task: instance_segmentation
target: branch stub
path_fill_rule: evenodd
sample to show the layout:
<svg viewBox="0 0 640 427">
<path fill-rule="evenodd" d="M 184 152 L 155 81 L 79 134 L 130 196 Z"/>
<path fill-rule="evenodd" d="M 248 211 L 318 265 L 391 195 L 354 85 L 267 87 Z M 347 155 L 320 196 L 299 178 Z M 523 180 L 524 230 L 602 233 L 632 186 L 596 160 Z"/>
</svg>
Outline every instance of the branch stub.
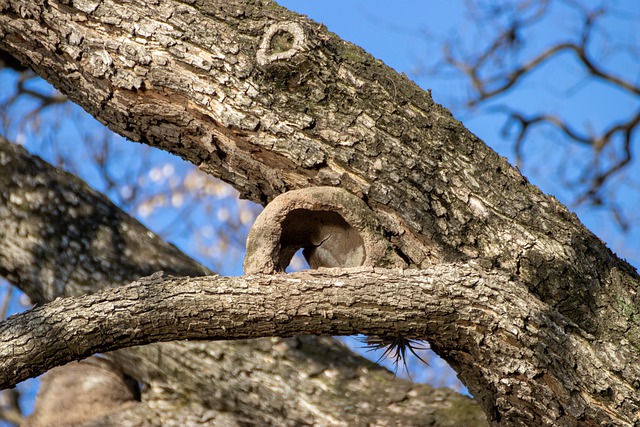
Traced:
<svg viewBox="0 0 640 427">
<path fill-rule="evenodd" d="M 298 249 L 303 248 L 303 253 L 311 268 L 326 267 L 342 267 L 377 266 L 389 268 L 407 267 L 385 238 L 372 211 L 361 199 L 341 188 L 327 187 L 315 187 L 291 191 L 275 198 L 258 217 L 250 231 L 247 241 L 247 249 L 243 267 L 246 274 L 283 272 Z"/>
</svg>

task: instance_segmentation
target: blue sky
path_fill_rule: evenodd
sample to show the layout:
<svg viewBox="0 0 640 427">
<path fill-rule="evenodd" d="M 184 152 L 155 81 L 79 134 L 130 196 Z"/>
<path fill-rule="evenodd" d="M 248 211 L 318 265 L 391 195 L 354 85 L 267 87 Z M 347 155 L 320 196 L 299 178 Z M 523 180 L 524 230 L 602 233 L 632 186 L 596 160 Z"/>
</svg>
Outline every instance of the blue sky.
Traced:
<svg viewBox="0 0 640 427">
<path fill-rule="evenodd" d="M 431 89 L 436 102 L 452 109 L 455 116 L 499 153 L 516 164 L 512 144 L 500 136 L 504 120 L 496 114 L 474 115 L 458 107 L 457 101 L 467 94 L 466 84 L 458 80 L 424 75 L 421 71 L 433 64 L 441 54 L 441 42 L 444 37 L 458 36 L 466 43 L 473 44 L 476 34 L 465 21 L 466 6 L 463 0 L 443 2 L 433 0 L 392 2 L 379 0 L 279 0 L 280 4 L 322 23 L 341 37 L 358 45 L 400 72 L 404 72 L 425 89 Z M 625 117 L 638 107 L 638 100 L 613 89 L 608 85 L 575 78 L 580 71 L 569 57 L 545 67 L 544 73 L 524 82 L 507 100 L 514 105 L 527 107 L 535 111 L 554 109 L 580 123 L 587 121 L 596 128 L 618 117 Z M 561 145 L 552 133 L 542 131 L 535 134 L 536 142 L 525 146 L 526 163 L 521 169 L 533 183 L 571 207 L 574 194 L 557 179 L 555 172 L 562 167 L 567 174 L 575 173 L 580 161 L 587 153 L 586 148 Z M 624 234 L 613 222 L 607 209 L 581 206 L 575 209 L 582 221 L 615 251 L 636 266 L 640 266 L 640 225 Z M 62 140 L 74 141 L 85 136 L 95 139 L 101 137 L 97 122 L 83 114 L 79 108 L 72 107 L 72 123 L 57 122 L 57 118 L 46 118 L 42 125 L 61 130 Z M 533 51 L 547 42 L 570 33 L 575 24 L 571 12 L 558 7 L 541 32 L 528 48 Z M 640 184 L 626 178 L 616 183 L 622 191 L 621 205 L 636 214 L 640 224 L 640 215 L 634 207 L 640 206 Z M 39 136 L 11 131 L 6 134 L 11 139 L 40 140 L 29 144 L 29 149 L 52 161 L 51 141 L 46 132 Z M 431 363 L 435 369 L 414 371 L 414 379 L 442 385 L 452 385 L 451 375 L 442 375 L 442 362 L 434 359 Z M 613 52 L 606 66 L 633 73 L 638 69 L 638 61 L 627 55 Z M 195 241 L 185 240 L 186 231 L 178 228 L 167 237 L 189 253 L 196 254 Z M 613 36 L 627 37 L 630 44 L 638 41 L 633 34 L 628 35 L 623 24 L 614 20 L 603 23 Z M 160 214 L 141 219 L 156 232 L 176 219 Z M 118 193 L 109 193 L 94 171 L 86 169 L 81 174 L 89 183 L 117 200 Z M 634 0 L 612 1 L 618 7 L 635 13 L 634 17 L 640 18 L 640 2 Z M 202 217 L 216 227 L 222 223 L 207 208 L 194 207 L 194 215 Z M 0 101 L 8 95 L 13 77 L 4 71 L 0 76 Z M 184 167 L 180 160 L 161 153 L 151 155 L 160 163 L 167 162 L 177 169 Z M 222 274 L 239 274 L 240 262 L 226 262 L 216 270 Z M 72 141 L 65 149 L 75 152 L 81 162 L 86 153 L 79 152 Z M 225 206 L 231 216 L 238 216 L 234 204 L 227 201 Z M 123 142 L 123 150 L 140 145 Z M 564 84 L 575 84 L 575 90 L 567 91 Z M 137 161 L 136 155 L 128 155 L 128 161 Z M 208 239 L 200 244 L 212 244 Z M 632 167 L 638 170 L 637 161 Z"/>
</svg>

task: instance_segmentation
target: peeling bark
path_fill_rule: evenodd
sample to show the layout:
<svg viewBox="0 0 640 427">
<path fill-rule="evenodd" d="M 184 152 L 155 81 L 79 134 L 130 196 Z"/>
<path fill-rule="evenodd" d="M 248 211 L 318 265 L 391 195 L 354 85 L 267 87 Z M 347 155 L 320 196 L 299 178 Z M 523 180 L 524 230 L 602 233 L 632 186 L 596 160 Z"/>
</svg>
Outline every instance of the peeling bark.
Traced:
<svg viewBox="0 0 640 427">
<path fill-rule="evenodd" d="M 637 290 L 640 280 L 636 271 L 616 256 L 555 199 L 544 195 L 414 84 L 319 25 L 266 1 L 195 1 L 190 4 L 168 1 L 151 4 L 104 2 L 53 2 L 6 0 L 0 4 L 0 47 L 24 62 L 113 130 L 134 140 L 166 149 L 233 184 L 244 196 L 264 204 L 285 191 L 314 186 L 339 186 L 364 200 L 376 216 L 395 251 L 413 267 L 425 268 L 445 262 L 472 262 L 521 282 L 530 294 L 525 303 L 541 302 L 575 326 L 544 326 L 555 335 L 554 347 L 529 347 L 536 332 L 525 328 L 508 338 L 521 352 L 519 362 L 509 363 L 510 358 L 476 366 L 472 343 L 450 341 L 433 347 L 459 370 L 462 380 L 481 401 L 491 422 L 503 425 L 638 424 L 640 409 L 640 337 Z M 561 348 L 561 357 L 550 357 L 544 370 L 519 369 L 535 357 L 544 358 Z M 482 343 L 492 352 L 501 353 L 494 345 L 495 330 L 487 325 Z M 595 365 L 587 363 L 581 370 L 577 355 L 591 352 Z M 456 327 L 444 323 L 441 330 L 457 337 Z M 492 305 L 515 304 L 497 295 Z M 529 380 L 529 372 L 538 372 L 534 388 Z"/>
</svg>

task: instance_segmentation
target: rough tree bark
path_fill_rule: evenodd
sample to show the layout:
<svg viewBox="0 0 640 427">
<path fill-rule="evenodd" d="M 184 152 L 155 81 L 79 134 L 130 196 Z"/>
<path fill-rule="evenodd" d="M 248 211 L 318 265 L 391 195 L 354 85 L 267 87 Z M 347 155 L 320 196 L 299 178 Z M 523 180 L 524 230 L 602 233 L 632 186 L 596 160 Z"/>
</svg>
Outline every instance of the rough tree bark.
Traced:
<svg viewBox="0 0 640 427">
<path fill-rule="evenodd" d="M 506 279 L 503 293 L 479 300 L 463 292 L 440 296 L 477 309 L 479 319 L 488 305 L 493 313 L 510 313 L 511 307 L 520 307 L 524 317 L 506 315 L 499 324 L 474 324 L 470 335 L 468 318 L 452 316 L 452 322 L 425 329 L 433 348 L 458 370 L 463 381 L 480 401 L 491 423 L 503 425 L 631 425 L 640 423 L 640 334 L 637 309 L 639 277 L 634 269 L 614 255 L 561 204 L 543 194 L 410 81 L 318 25 L 267 1 L 215 1 L 126 3 L 89 1 L 57 2 L 4 0 L 0 5 L 0 46 L 27 64 L 111 129 L 134 140 L 166 149 L 233 184 L 246 197 L 264 204 L 286 190 L 325 185 L 342 187 L 364 200 L 378 219 L 390 243 L 410 267 L 426 269 L 438 264 L 464 263 L 482 274 L 490 272 Z M 510 297 L 520 282 L 527 293 L 521 300 Z"/>
<path fill-rule="evenodd" d="M 144 384 L 143 403 L 93 421 L 119 426 L 254 425 L 350 425 L 384 423 L 391 425 L 484 425 L 484 416 L 475 402 L 452 391 L 394 379 L 391 373 L 354 354 L 331 338 L 306 337 L 225 342 L 173 342 L 125 349 L 108 354 L 125 372 Z M 9 278 L 39 306 L 56 298 L 83 294 L 118 285 L 162 269 L 166 274 L 196 276 L 210 272 L 169 245 L 74 176 L 60 171 L 0 137 L 0 246 L 0 274 Z M 1 357 L 4 363 L 0 370 L 3 380 L 11 380 L 20 368 L 35 369 L 62 364 L 70 354 L 47 351 L 33 353 L 33 360 L 15 364 Z M 74 349 L 75 358 L 80 358 L 79 347 L 65 345 L 65 350 Z M 66 328 L 65 337 L 73 335 L 74 329 Z M 14 346 L 3 346 L 10 352 Z"/>
</svg>

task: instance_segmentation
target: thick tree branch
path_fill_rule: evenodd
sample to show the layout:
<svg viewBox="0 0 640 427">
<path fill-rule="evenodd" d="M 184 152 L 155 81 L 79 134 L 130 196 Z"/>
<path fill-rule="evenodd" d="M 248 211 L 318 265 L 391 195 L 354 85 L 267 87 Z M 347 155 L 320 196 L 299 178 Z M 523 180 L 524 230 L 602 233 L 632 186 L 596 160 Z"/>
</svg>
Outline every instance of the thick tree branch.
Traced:
<svg viewBox="0 0 640 427">
<path fill-rule="evenodd" d="M 612 267 L 630 273 L 629 280 L 638 280 L 633 270 L 616 259 L 604 245 L 555 199 L 545 196 L 411 82 L 319 26 L 266 0 L 258 3 L 244 1 L 196 2 L 191 7 L 180 2 L 122 5 L 108 1 L 89 9 L 32 0 L 28 3 L 7 1 L 0 19 L 0 46 L 31 65 L 73 100 L 121 134 L 176 153 L 205 170 L 232 183 L 245 196 L 264 203 L 286 190 L 323 185 L 340 186 L 367 200 L 397 251 L 413 265 L 425 267 L 441 260 L 476 258 L 501 266 L 521 278 L 539 296 L 592 333 L 607 323 L 593 301 L 601 297 L 615 301 L 621 298 L 595 290 L 589 277 L 610 277 Z M 265 60 L 260 48 L 281 25 L 302 37 L 285 59 Z M 595 253 L 599 263 L 583 262 Z M 119 42 L 105 43 L 105 33 Z M 43 22 L 59 22 L 59 27 L 46 26 Z M 45 37 L 47 43 L 30 42 Z"/>
<path fill-rule="evenodd" d="M 417 296 L 429 290 L 414 286 L 413 280 L 424 281 L 419 272 L 407 275 L 391 271 L 385 274 L 356 273 L 340 270 L 332 273 L 307 272 L 281 276 L 182 278 L 163 279 L 153 276 L 141 279 L 133 284 L 86 296 L 59 299 L 46 305 L 9 318 L 0 329 L 0 337 L 5 344 L 0 352 L 1 371 L 17 373 L 19 381 L 43 372 L 55 366 L 96 353 L 155 342 L 188 339 L 204 339 L 225 340 L 277 336 L 286 337 L 298 334 L 349 335 L 357 333 L 384 334 L 391 329 L 410 337 L 425 336 L 425 299 Z M 396 301 L 391 307 L 382 302 L 391 299 Z M 438 287 L 444 288 L 448 281 L 445 277 Z M 446 272 L 443 268 L 432 273 L 437 275 Z M 2 388 L 14 385 L 2 382 Z M 425 295 L 433 301 L 428 305 L 434 305 L 433 296 Z"/>
<path fill-rule="evenodd" d="M 628 421 L 638 414 L 636 388 L 619 386 L 639 383 L 640 339 L 637 310 L 638 273 L 614 255 L 555 199 L 545 196 L 413 84 L 318 25 L 265 1 L 214 1 L 143 3 L 102 2 L 98 4 L 7 0 L 0 4 L 0 46 L 30 66 L 104 123 L 125 136 L 177 153 L 205 170 L 232 183 L 246 196 L 264 204 L 286 190 L 322 185 L 341 186 L 364 200 L 373 211 L 398 254 L 412 266 L 424 267 L 447 260 L 475 260 L 483 266 L 496 268 L 522 282 L 531 293 L 522 307 L 552 307 L 586 332 L 587 342 L 561 339 L 530 350 L 521 346 L 517 358 L 483 358 L 460 345 L 454 328 L 455 340 L 435 340 L 435 348 L 456 366 L 466 384 L 477 394 L 490 418 L 496 422 L 539 425 L 544 416 L 566 423 L 591 422 L 617 416 Z M 588 383 L 573 378 L 574 354 L 591 353 L 590 339 L 601 342 L 594 354 L 615 348 L 622 364 L 601 359 Z M 559 375 L 550 377 L 525 360 L 534 354 L 543 357 L 560 348 L 563 354 L 551 358 Z M 291 48 L 283 51 L 271 47 L 272 36 L 280 31 L 291 33 Z M 480 342 L 499 355 L 508 343 L 491 341 L 489 332 Z M 520 345 L 539 332 L 536 328 L 522 332 Z M 597 393 L 611 379 L 613 392 Z"/>
<path fill-rule="evenodd" d="M 323 185 L 340 186 L 366 199 L 395 244 L 413 264 L 424 267 L 438 260 L 461 256 L 501 258 L 500 264 L 515 266 L 528 244 L 543 246 L 546 232 L 567 211 L 524 181 L 522 177 L 416 86 L 361 50 L 342 41 L 318 25 L 267 1 L 257 4 L 240 0 L 188 5 L 178 2 L 124 6 L 105 2 L 95 10 L 86 11 L 61 5 L 53 7 L 33 1 L 29 16 L 21 17 L 24 3 L 8 3 L 0 25 L 2 47 L 33 65 L 66 95 L 120 134 L 173 152 L 234 185 L 245 196 L 263 204 L 286 190 Z M 299 25 L 305 42 L 289 60 L 262 62 L 259 49 L 275 28 L 292 22 Z M 499 256 L 490 242 L 476 235 L 500 236 L 503 229 L 519 225 L 512 219 L 522 215 L 537 217 L 537 231 L 520 230 L 524 241 L 505 240 Z M 36 38 L 38 34 L 47 34 L 62 56 L 24 42 Z M 457 181 L 453 192 L 447 177 L 455 176 L 462 169 L 470 178 Z M 116 44 L 104 43 L 105 33 L 125 42 Z M 63 28 L 42 27 L 44 21 L 61 23 Z M 397 170 L 409 170 L 409 179 L 400 179 Z M 160 15 L 169 17 L 163 25 L 156 21 Z M 510 192 L 511 186 L 521 187 L 527 191 Z M 571 236 L 555 236 L 565 243 Z M 69 42 L 64 34 L 78 35 Z M 38 65 L 31 59 L 38 52 Z"/>
<path fill-rule="evenodd" d="M 246 1 L 194 4 L 171 3 L 118 6 L 107 3 L 92 11 L 41 5 L 35 1 L 29 15 L 22 18 L 23 3 L 8 3 L 4 22 L 0 16 L 1 45 L 25 61 L 37 50 L 40 60 L 29 62 L 80 105 L 122 134 L 177 153 L 209 172 L 226 179 L 248 197 L 263 203 L 287 189 L 321 185 L 338 185 L 364 197 L 379 218 L 391 240 L 413 265 L 426 266 L 441 259 L 478 257 L 505 267 L 532 285 L 543 300 L 551 297 L 548 289 L 570 280 L 580 282 L 586 277 L 606 275 L 610 266 L 594 272 L 595 265 L 580 263 L 581 251 L 547 254 L 549 248 L 576 245 L 575 236 L 587 231 L 561 205 L 526 183 L 522 176 L 471 134 L 421 90 L 357 48 L 347 44 L 316 25 L 267 1 L 258 5 Z M 290 21 L 300 26 L 305 42 L 290 60 L 264 64 L 257 50 L 273 29 Z M 564 312 L 579 323 L 597 318 L 594 308 L 583 305 L 591 290 L 587 281 L 576 296 L 576 287 L 564 288 L 557 300 L 568 301 Z M 47 33 L 62 55 L 23 42 Z M 537 277 L 538 268 L 527 268 L 539 254 L 551 260 L 544 278 Z M 612 259 L 600 242 L 585 234 L 602 259 Z M 126 41 L 113 46 L 104 43 L 104 33 Z M 44 21 L 59 22 L 63 28 L 41 27 Z M 452 183 L 448 180 L 464 169 L 466 175 Z M 156 23 L 157 16 L 169 16 L 165 26 Z M 70 41 L 63 34 L 79 34 L 80 40 Z M 399 179 L 399 170 L 408 170 L 408 179 Z M 166 37 L 180 41 L 165 47 Z M 144 78 L 135 74 L 144 69 Z M 208 31 L 192 32 L 194 27 Z M 579 271 L 581 265 L 592 271 Z"/>
<path fill-rule="evenodd" d="M 0 325 L 0 340 L 5 344 L 0 350 L 0 371 L 5 372 L 0 387 L 5 388 L 57 365 L 92 354 L 126 346 L 176 339 L 228 339 L 309 334 L 339 335 L 361 333 L 372 335 L 394 333 L 411 338 L 429 338 L 434 346 L 473 359 L 464 369 L 472 369 L 482 385 L 482 390 L 472 390 L 484 398 L 498 398 L 486 394 L 486 390 L 505 387 L 499 383 L 489 383 L 494 375 L 485 375 L 482 367 L 498 361 L 504 366 L 502 375 L 518 380 L 510 385 L 517 398 L 529 400 L 544 423 L 563 418 L 562 408 L 571 408 L 574 416 L 621 422 L 623 418 L 612 417 L 613 409 L 621 405 L 640 408 L 640 401 L 616 398 L 623 389 L 632 385 L 621 380 L 616 372 L 604 367 L 613 349 L 599 346 L 598 341 L 551 308 L 533 298 L 525 286 L 506 275 L 463 264 L 444 264 L 425 270 L 322 269 L 290 274 L 237 277 L 167 278 L 147 277 L 129 285 L 86 296 L 61 299 L 10 318 Z M 608 408 L 591 405 L 605 389 L 614 397 Z M 571 387 L 565 394 L 547 388 L 550 383 Z M 572 370 L 557 363 L 559 358 L 572 357 Z M 588 375 L 594 366 L 603 366 L 598 379 Z"/>
<path fill-rule="evenodd" d="M 172 342 L 124 349 L 108 354 L 125 372 L 147 385 L 143 404 L 119 413 L 106 420 L 107 424 L 126 426 L 182 425 L 189 417 L 175 411 L 176 402 L 182 403 L 194 419 L 193 425 L 209 425 L 216 412 L 257 425 L 284 425 L 288 421 L 336 424 L 331 420 L 343 420 L 347 423 L 364 420 L 393 422 L 408 425 L 425 422 L 447 425 L 483 423 L 484 416 L 474 402 L 449 390 L 433 388 L 393 378 L 391 373 L 354 354 L 331 338 L 303 337 L 289 340 L 270 339 L 224 342 Z M 166 244 L 137 221 L 115 207 L 103 196 L 72 175 L 59 170 L 0 137 L 0 162 L 6 174 L 0 174 L 0 253 L 0 268 L 35 301 L 41 304 L 57 296 L 80 295 L 133 280 L 158 268 L 173 274 L 200 275 L 207 270 L 180 252 L 175 246 Z M 373 373 L 386 381 L 372 383 L 368 379 Z M 309 384 L 310 380 L 326 392 L 318 393 Z M 354 392 L 344 396 L 343 387 L 351 388 Z M 79 221 L 78 212 L 88 214 Z"/>
<path fill-rule="evenodd" d="M 31 155 L 23 148 L 10 143 L 0 136 L 0 242 L 3 247 L 12 249 L 0 251 L 0 274 L 17 286 L 35 302 L 41 304 L 60 296 L 81 295 L 102 288 L 115 286 L 161 270 L 173 275 L 198 275 L 211 274 L 208 270 L 182 253 L 176 247 L 166 243 L 136 220 L 119 209 L 103 195 L 93 190 L 80 179 L 56 169 L 40 159 Z"/>
</svg>

